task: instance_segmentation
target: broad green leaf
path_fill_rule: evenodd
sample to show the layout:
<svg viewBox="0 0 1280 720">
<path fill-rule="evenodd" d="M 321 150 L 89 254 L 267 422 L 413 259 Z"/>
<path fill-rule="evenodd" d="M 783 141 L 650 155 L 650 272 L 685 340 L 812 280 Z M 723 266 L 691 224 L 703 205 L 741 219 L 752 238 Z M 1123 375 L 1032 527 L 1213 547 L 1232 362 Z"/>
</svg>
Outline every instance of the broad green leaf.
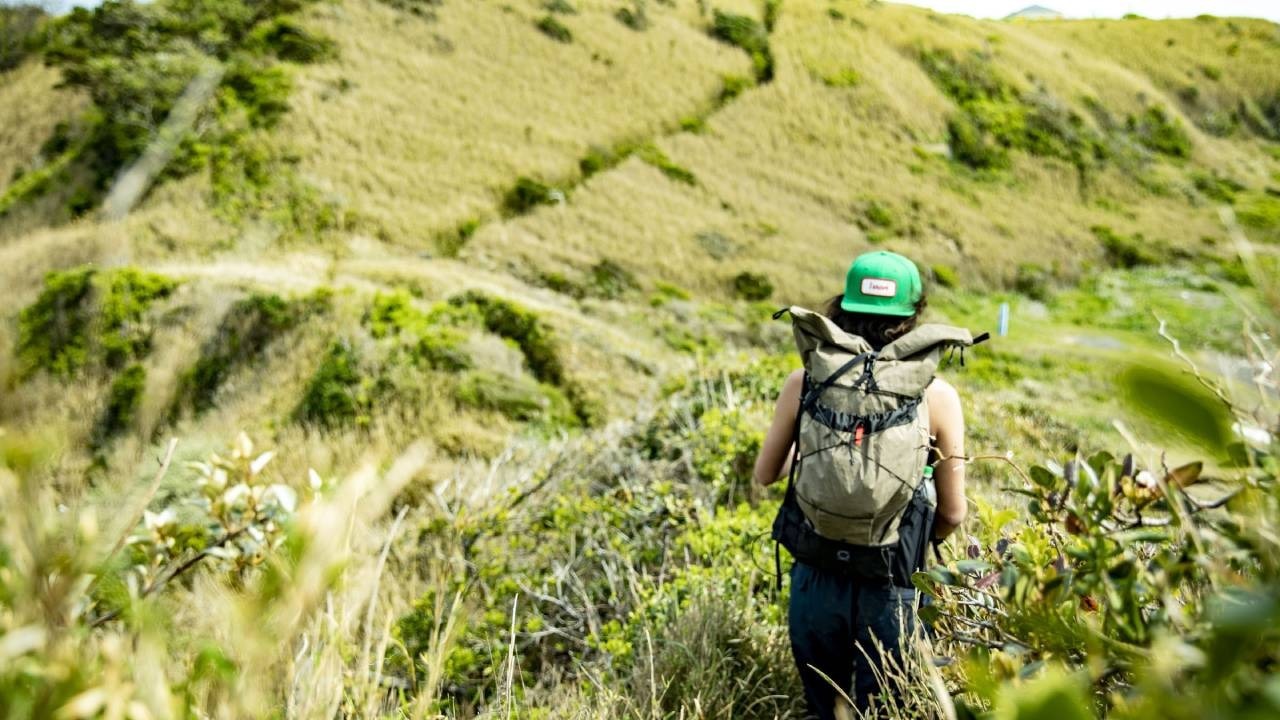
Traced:
<svg viewBox="0 0 1280 720">
<path fill-rule="evenodd" d="M 1081 683 L 1074 677 L 1059 669 L 1047 671 L 1043 676 L 1024 684 L 1006 686 L 1000 693 L 992 716 L 994 720 L 1092 720 L 1095 716 L 1090 706 Z"/>
<path fill-rule="evenodd" d="M 1210 452 L 1217 457 L 1225 457 L 1228 445 L 1235 439 L 1231 429 L 1231 418 L 1225 406 L 1208 390 L 1180 370 L 1164 364 L 1135 365 L 1120 373 L 1119 382 L 1127 406 L 1150 423 L 1165 431 L 1175 434 L 1191 445 Z"/>
</svg>

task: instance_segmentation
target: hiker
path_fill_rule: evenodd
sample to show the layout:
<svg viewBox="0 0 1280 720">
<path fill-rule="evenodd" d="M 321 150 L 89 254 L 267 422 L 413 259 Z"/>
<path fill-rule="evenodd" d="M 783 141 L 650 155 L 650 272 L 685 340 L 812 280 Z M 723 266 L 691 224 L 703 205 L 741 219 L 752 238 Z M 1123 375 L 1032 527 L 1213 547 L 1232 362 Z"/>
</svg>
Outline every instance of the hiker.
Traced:
<svg viewBox="0 0 1280 720">
<path fill-rule="evenodd" d="M 788 475 L 788 489 L 774 526 L 774 538 L 793 555 L 788 628 L 811 715 L 824 719 L 849 716 L 848 704 L 830 684 L 837 683 L 861 713 L 867 711 L 875 694 L 894 690 L 881 682 L 887 656 L 898 661 L 914 630 L 915 594 L 909 575 L 922 567 L 928 542 L 943 539 L 964 520 L 964 422 L 959 395 L 951 385 L 934 375 L 944 351 L 960 351 L 976 342 L 965 329 L 917 322 L 926 303 L 918 267 L 905 256 L 883 251 L 859 255 L 848 270 L 845 289 L 821 314 L 794 307 L 777 314 L 789 313 L 804 368 L 788 376 L 754 469 L 755 481 L 766 486 Z"/>
</svg>

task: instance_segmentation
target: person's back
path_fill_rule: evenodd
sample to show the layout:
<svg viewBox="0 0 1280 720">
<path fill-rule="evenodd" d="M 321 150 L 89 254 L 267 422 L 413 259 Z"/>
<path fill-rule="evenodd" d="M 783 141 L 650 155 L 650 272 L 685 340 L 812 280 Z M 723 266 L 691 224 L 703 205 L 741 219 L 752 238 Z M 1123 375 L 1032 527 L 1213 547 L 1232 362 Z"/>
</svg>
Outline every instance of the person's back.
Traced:
<svg viewBox="0 0 1280 720">
<path fill-rule="evenodd" d="M 797 336 L 807 367 L 820 365 L 817 355 L 828 353 L 821 377 L 808 377 L 803 369 L 789 376 L 779 397 L 776 413 L 755 466 L 755 481 L 767 486 L 786 474 L 792 476 L 778 525 L 802 525 L 810 540 L 786 545 L 797 556 L 791 572 L 790 630 L 792 647 L 811 712 L 821 718 L 835 718 L 839 707 L 847 707 L 831 683 L 837 683 L 864 712 L 881 688 L 879 677 L 889 658 L 900 659 L 902 645 L 914 629 L 915 593 L 908 578 L 919 558 L 898 558 L 892 572 L 857 565 L 860 553 L 871 559 L 862 565 L 875 566 L 875 551 L 915 554 L 929 538 L 904 536 L 926 532 L 940 540 L 964 520 L 964 424 L 958 392 L 931 372 L 947 334 L 913 332 L 925 303 L 917 268 L 903 256 L 880 252 L 860 256 L 849 270 L 845 293 L 833 299 L 824 318 L 798 317 Z M 921 468 L 928 462 L 937 491 L 936 511 L 930 506 L 931 529 L 912 526 L 904 498 L 924 489 L 924 478 L 903 478 L 904 468 Z M 873 372 L 880 355 L 904 363 L 899 386 L 875 387 Z M 821 548 L 828 548 L 846 562 L 825 562 Z M 951 339 L 957 345 L 972 344 L 966 332 Z M 932 350 L 933 363 L 908 356 L 917 349 L 923 358 Z M 842 491 L 849 493 L 843 507 L 832 508 Z M 795 491 L 797 471 L 806 493 Z M 838 376 L 847 372 L 859 379 L 841 381 Z M 830 452 L 847 445 L 849 453 Z M 837 394 L 821 403 L 823 393 Z M 815 331 L 801 326 L 818 322 Z M 880 545 L 886 538 L 896 544 Z"/>
</svg>

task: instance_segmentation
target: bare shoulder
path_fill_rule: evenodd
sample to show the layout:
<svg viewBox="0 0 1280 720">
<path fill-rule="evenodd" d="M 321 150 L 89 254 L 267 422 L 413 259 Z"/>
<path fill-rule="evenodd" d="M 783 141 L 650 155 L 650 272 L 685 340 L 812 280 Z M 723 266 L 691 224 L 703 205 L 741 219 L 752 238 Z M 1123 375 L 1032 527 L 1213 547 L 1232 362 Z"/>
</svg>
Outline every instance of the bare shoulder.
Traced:
<svg viewBox="0 0 1280 720">
<path fill-rule="evenodd" d="M 927 399 L 931 406 L 952 407 L 958 408 L 960 404 L 960 396 L 955 387 L 941 377 L 935 377 L 926 390 Z"/>
</svg>

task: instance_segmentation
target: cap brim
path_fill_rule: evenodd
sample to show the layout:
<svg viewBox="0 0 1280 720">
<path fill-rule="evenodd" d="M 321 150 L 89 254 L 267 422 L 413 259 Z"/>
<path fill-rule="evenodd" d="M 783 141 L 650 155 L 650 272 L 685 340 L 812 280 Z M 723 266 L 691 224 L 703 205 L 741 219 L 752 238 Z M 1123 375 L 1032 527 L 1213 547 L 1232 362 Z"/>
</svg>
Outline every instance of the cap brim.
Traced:
<svg viewBox="0 0 1280 720">
<path fill-rule="evenodd" d="M 841 308 L 846 311 L 859 313 L 890 316 L 897 317 L 908 317 L 914 315 L 916 311 L 914 307 L 907 309 L 889 306 L 854 302 L 844 298 L 841 302 Z"/>
</svg>

